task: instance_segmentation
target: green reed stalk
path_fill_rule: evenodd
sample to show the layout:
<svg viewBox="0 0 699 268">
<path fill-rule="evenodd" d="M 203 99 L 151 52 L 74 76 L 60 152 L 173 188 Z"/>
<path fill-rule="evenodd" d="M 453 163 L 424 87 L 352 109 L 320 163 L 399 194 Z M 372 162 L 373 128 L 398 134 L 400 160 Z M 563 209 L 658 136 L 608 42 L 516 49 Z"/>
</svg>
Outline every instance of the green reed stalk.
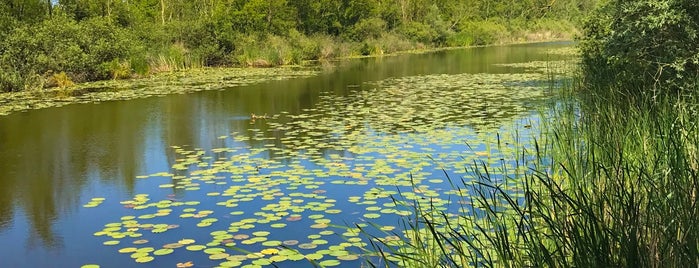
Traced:
<svg viewBox="0 0 699 268">
<path fill-rule="evenodd" d="M 557 104 L 551 123 L 543 128 L 544 135 L 535 140 L 533 151 L 522 149 L 516 158 L 517 164 L 529 167 L 527 172 L 514 174 L 503 168 L 506 180 L 495 181 L 489 172 L 490 166 L 484 163 L 474 163 L 471 173 L 478 179 L 451 181 L 456 189 L 469 189 L 456 199 L 467 200 L 460 210 L 470 212 L 457 215 L 413 205 L 416 212 L 405 233 L 403 248 L 377 243 L 373 248 L 381 248 L 384 258 L 403 267 L 461 267 L 465 266 L 508 267 L 539 266 L 562 267 L 674 267 L 699 266 L 699 210 L 697 206 L 699 188 L 699 103 L 694 96 L 629 96 L 628 90 L 587 88 L 573 82 L 564 96 L 563 104 Z"/>
</svg>

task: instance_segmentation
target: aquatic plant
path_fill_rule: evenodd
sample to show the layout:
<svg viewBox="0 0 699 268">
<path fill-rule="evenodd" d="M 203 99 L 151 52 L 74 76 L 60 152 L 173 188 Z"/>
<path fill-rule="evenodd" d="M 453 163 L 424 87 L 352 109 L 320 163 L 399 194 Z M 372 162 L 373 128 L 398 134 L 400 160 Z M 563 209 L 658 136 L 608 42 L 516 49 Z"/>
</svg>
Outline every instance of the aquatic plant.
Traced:
<svg viewBox="0 0 699 268">
<path fill-rule="evenodd" d="M 154 263 L 159 265 L 172 262 L 166 256 L 191 256 L 177 263 L 190 260 L 200 265 L 218 265 L 227 267 L 275 265 L 282 266 L 305 264 L 326 267 L 342 265 L 359 266 L 366 259 L 381 258 L 365 250 L 375 241 L 362 236 L 363 232 L 375 235 L 396 230 L 395 234 L 375 238 L 398 243 L 406 226 L 395 226 L 399 219 L 418 213 L 407 205 L 413 203 L 448 210 L 455 209 L 448 181 L 436 178 L 441 172 L 432 165 L 437 162 L 465 167 L 478 158 L 493 164 L 510 152 L 514 135 L 501 136 L 502 148 L 490 146 L 495 138 L 487 134 L 506 122 L 514 122 L 508 130 L 528 133 L 537 122 L 520 123 L 517 118 L 529 116 L 528 107 L 545 98 L 544 73 L 523 74 L 464 74 L 420 75 L 367 82 L 349 96 L 323 95 L 314 107 L 297 114 L 250 115 L 248 133 L 231 133 L 218 137 L 221 147 L 206 149 L 173 145 L 171 170 L 138 176 L 139 183 L 150 185 L 151 192 L 134 194 L 130 200 L 91 200 L 85 206 L 89 209 L 101 210 L 105 203 L 124 207 L 94 233 L 102 244 L 138 263 Z M 453 141 L 466 139 L 485 142 L 468 145 Z M 423 234 L 406 232 L 405 236 L 420 240 Z M 403 192 L 404 200 L 395 200 L 390 197 Z M 371 226 L 376 227 L 377 232 L 366 231 Z M 508 169 L 518 169 L 507 162 Z M 473 152 L 464 158 L 463 151 Z"/>
<path fill-rule="evenodd" d="M 533 149 L 522 148 L 513 156 L 518 166 L 527 168 L 526 172 L 515 172 L 502 165 L 476 161 L 470 169 L 476 180 L 456 179 L 453 185 L 459 199 L 463 200 L 459 215 L 437 210 L 432 206 L 411 205 L 418 212 L 404 223 L 411 232 L 420 233 L 419 240 L 407 234 L 403 243 L 375 243 L 374 247 L 385 259 L 402 267 L 425 261 L 418 266 L 431 267 L 496 266 L 517 267 L 529 266 L 570 267 L 646 267 L 699 265 L 699 232 L 696 227 L 699 184 L 697 103 L 694 98 L 681 95 L 650 99 L 634 98 L 613 89 L 603 98 L 599 95 L 585 95 L 579 98 L 571 91 L 564 91 L 564 101 L 556 104 L 555 112 L 543 127 L 544 135 L 533 141 Z M 504 177 L 494 175 L 493 169 L 502 171 Z M 582 85 L 573 83 L 567 89 L 574 89 Z"/>
</svg>

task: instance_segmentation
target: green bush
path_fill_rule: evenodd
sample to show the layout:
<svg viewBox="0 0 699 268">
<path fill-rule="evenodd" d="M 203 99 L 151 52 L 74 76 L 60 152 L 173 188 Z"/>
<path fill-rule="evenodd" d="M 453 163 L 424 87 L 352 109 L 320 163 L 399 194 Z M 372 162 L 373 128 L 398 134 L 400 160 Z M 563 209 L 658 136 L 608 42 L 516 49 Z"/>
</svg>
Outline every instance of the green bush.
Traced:
<svg viewBox="0 0 699 268">
<path fill-rule="evenodd" d="M 229 40 L 229 35 L 219 34 L 226 29 L 218 29 L 219 25 L 209 21 L 197 21 L 195 22 L 189 22 L 173 23 L 174 27 L 179 28 L 178 32 L 177 41 L 182 42 L 196 57 L 201 59 L 206 66 L 222 65 L 226 65 L 230 64 L 229 54 L 235 49 L 232 40 Z"/>
<path fill-rule="evenodd" d="M 584 72 L 588 81 L 603 88 L 623 88 L 629 90 L 641 89 L 641 92 L 627 92 L 631 94 L 665 94 L 659 90 L 674 92 L 680 91 L 684 88 L 693 88 L 699 73 L 699 2 L 692 0 L 643 0 L 639 1 L 610 1 L 598 8 L 591 17 L 586 20 L 583 29 L 584 34 L 580 43 Z M 614 87 L 614 85 L 631 85 L 622 87 Z"/>
<path fill-rule="evenodd" d="M 9 33 L 3 44 L 4 49 L 0 53 L 0 65 L 14 73 L 2 76 L 3 91 L 18 91 L 29 85 L 43 85 L 43 83 L 34 83 L 35 76 L 49 77 L 51 73 L 66 72 L 71 80 L 78 82 L 110 78 L 109 70 L 104 68 L 103 65 L 117 59 L 127 58 L 129 43 L 123 31 L 106 20 L 90 19 L 79 23 L 69 18 L 61 16 L 54 16 L 53 18 L 35 25 L 25 25 L 15 29 Z"/>
<path fill-rule="evenodd" d="M 379 18 L 371 18 L 367 19 L 364 19 L 355 24 L 350 30 L 349 35 L 351 40 L 358 41 L 363 41 L 371 38 L 375 39 L 380 37 L 387 29 L 386 22 Z"/>
<path fill-rule="evenodd" d="M 436 29 L 433 28 L 426 24 L 418 22 L 411 21 L 403 24 L 396 30 L 401 34 L 411 40 L 427 44 L 432 44 L 440 36 Z"/>
<path fill-rule="evenodd" d="M 474 44 L 474 39 L 472 35 L 472 34 L 465 32 L 459 32 L 451 35 L 447 37 L 446 44 L 447 46 L 454 47 L 470 46 Z"/>
<path fill-rule="evenodd" d="M 509 35 L 509 31 L 504 24 L 493 20 L 489 20 L 487 21 L 469 21 L 459 24 L 459 30 L 460 40 L 468 40 L 468 35 L 472 41 L 471 45 L 481 45 L 494 44 L 500 42 L 504 38 Z"/>
<path fill-rule="evenodd" d="M 294 58 L 301 60 L 316 60 L 320 58 L 320 52 L 322 43 L 315 40 L 306 36 L 295 30 L 291 30 L 287 38 L 289 42 L 293 49 Z"/>
</svg>

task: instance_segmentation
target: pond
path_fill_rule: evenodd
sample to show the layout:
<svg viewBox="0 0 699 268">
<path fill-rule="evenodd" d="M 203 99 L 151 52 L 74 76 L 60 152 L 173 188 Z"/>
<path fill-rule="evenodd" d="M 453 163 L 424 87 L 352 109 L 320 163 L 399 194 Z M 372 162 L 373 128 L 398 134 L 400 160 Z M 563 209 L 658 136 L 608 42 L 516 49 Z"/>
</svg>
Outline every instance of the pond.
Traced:
<svg viewBox="0 0 699 268">
<path fill-rule="evenodd" d="M 554 98 L 549 75 L 540 67 L 572 58 L 554 51 L 570 47 L 570 43 L 548 43 L 450 50 L 424 54 L 350 60 L 339 63 L 316 76 L 179 95 L 92 104 L 81 104 L 17 113 L 0 118 L 0 259 L 5 267 L 80 267 L 86 264 L 114 267 L 257 267 L 361 266 L 370 241 L 356 226 L 373 226 L 377 237 L 385 232 L 400 234 L 401 221 L 413 215 L 409 203 L 428 199 L 437 209 L 452 210 L 454 190 L 449 179 L 474 179 L 468 170 L 476 161 L 516 169 L 516 165 L 504 159 L 513 159 L 518 146 L 526 146 L 524 140 L 539 135 L 540 111 Z M 400 192 L 407 202 L 391 199 Z"/>
</svg>

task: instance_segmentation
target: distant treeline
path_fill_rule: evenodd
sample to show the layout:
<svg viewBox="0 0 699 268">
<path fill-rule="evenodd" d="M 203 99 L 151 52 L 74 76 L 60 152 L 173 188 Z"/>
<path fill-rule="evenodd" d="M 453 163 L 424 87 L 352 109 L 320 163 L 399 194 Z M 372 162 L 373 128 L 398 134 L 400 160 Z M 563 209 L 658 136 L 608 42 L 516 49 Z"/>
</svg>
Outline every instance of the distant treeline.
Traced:
<svg viewBox="0 0 699 268">
<path fill-rule="evenodd" d="M 544 40 L 569 36 L 584 14 L 593 9 L 596 0 L 57 0 L 3 0 L 0 4 L 0 91 L 15 91 L 53 86 L 64 86 L 76 82 L 127 77 L 189 67 L 230 65 L 259 66 L 294 64 L 307 60 L 389 53 L 397 51 L 435 47 L 479 45 L 511 42 Z"/>
</svg>

